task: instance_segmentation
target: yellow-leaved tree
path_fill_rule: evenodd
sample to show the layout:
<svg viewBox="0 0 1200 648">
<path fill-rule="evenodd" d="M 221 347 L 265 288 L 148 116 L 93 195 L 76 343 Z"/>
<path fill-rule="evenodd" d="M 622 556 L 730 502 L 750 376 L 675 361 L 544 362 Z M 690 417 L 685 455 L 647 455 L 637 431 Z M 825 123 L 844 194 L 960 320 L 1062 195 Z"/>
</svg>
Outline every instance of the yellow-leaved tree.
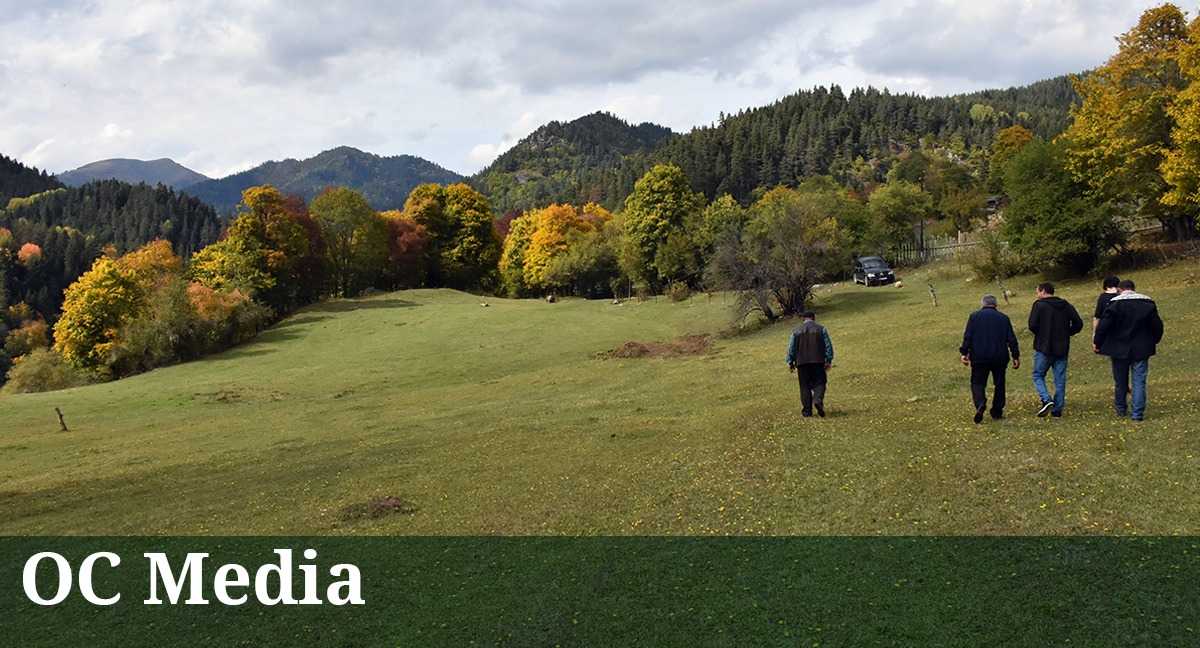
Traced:
<svg viewBox="0 0 1200 648">
<path fill-rule="evenodd" d="M 117 339 L 117 332 L 123 324 L 136 316 L 143 303 L 143 290 L 134 276 L 111 257 L 103 256 L 96 260 L 91 268 L 66 290 L 61 317 L 54 326 L 55 348 L 67 361 L 82 368 L 97 369 L 104 366 Z"/>
<path fill-rule="evenodd" d="M 1180 53 L 1189 45 L 1189 33 L 1185 15 L 1177 6 L 1168 3 L 1146 11 L 1134 28 L 1119 37 L 1119 51 L 1102 66 L 1076 81 L 1075 86 L 1083 102 L 1073 112 L 1073 122 L 1063 136 L 1068 145 L 1067 164 L 1072 173 L 1089 187 L 1098 201 L 1127 206 L 1145 216 L 1157 218 L 1179 239 L 1194 234 L 1194 210 L 1182 207 L 1165 198 L 1170 189 L 1162 168 L 1173 148 L 1172 140 L 1175 127 L 1176 102 L 1188 84 L 1179 64 Z"/>
<path fill-rule="evenodd" d="M 529 292 L 529 288 L 525 282 L 524 275 L 525 254 L 530 244 L 535 227 L 535 222 L 530 213 L 526 213 L 512 221 L 508 235 L 504 241 L 503 251 L 499 261 L 499 268 L 501 283 L 505 292 L 511 296 L 524 296 Z"/>
<path fill-rule="evenodd" d="M 534 289 L 551 290 L 557 288 L 550 279 L 550 270 L 555 259 L 567 250 L 571 233 L 594 231 L 611 219 L 611 214 L 598 205 L 590 203 L 583 208 L 562 204 L 554 204 L 526 215 L 533 222 L 529 243 L 524 255 L 523 278 L 526 285 Z"/>
<path fill-rule="evenodd" d="M 1162 165 L 1162 173 L 1170 188 L 1162 198 L 1164 204 L 1183 210 L 1189 210 L 1194 214 L 1200 207 L 1200 17 L 1196 17 L 1190 25 L 1188 42 L 1180 47 L 1178 59 L 1180 70 L 1188 85 L 1176 98 L 1168 113 L 1176 122 L 1172 133 L 1173 149 L 1169 151 Z"/>
</svg>

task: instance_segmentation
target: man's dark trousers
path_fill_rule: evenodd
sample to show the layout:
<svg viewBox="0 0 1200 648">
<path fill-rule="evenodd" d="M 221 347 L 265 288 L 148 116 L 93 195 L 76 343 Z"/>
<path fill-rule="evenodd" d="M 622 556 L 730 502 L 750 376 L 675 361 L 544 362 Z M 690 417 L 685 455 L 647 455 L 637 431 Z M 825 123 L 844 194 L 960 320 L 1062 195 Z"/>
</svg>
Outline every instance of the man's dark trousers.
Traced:
<svg viewBox="0 0 1200 648">
<path fill-rule="evenodd" d="M 974 404 L 977 411 L 985 408 L 987 404 L 986 390 L 989 374 L 992 379 L 994 389 L 991 413 L 993 417 L 1000 417 L 1006 404 L 1006 381 L 1007 361 L 989 362 L 981 362 L 973 360 L 971 364 L 971 390 Z"/>
<path fill-rule="evenodd" d="M 825 367 L 823 363 L 804 363 L 796 365 L 801 394 L 802 414 L 808 417 L 812 414 L 814 403 L 822 408 L 827 384 L 827 376 Z"/>
</svg>

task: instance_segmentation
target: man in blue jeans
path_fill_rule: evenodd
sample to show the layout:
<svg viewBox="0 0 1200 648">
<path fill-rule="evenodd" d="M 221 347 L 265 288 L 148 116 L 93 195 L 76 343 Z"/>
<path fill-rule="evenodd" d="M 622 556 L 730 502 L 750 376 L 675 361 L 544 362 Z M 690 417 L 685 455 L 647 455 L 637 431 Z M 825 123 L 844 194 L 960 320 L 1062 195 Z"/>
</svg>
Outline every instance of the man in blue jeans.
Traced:
<svg viewBox="0 0 1200 648">
<path fill-rule="evenodd" d="M 1146 386 L 1149 368 L 1149 358 L 1156 354 L 1156 345 L 1162 341 L 1164 328 L 1155 303 L 1148 297 L 1137 292 L 1133 280 L 1122 280 L 1119 287 L 1120 293 L 1112 299 L 1102 315 L 1094 337 L 1094 351 L 1111 357 L 1114 380 L 1114 405 L 1117 415 L 1123 417 L 1127 415 L 1127 393 L 1132 373 L 1132 420 L 1139 421 L 1144 419 L 1147 397 Z"/>
<path fill-rule="evenodd" d="M 1056 417 L 1061 417 L 1065 406 L 1068 361 L 1071 337 L 1079 333 L 1083 327 L 1083 322 L 1075 308 L 1067 301 L 1055 296 L 1055 286 L 1047 281 L 1037 287 L 1037 298 L 1031 310 L 1028 325 L 1035 337 L 1034 346 L 1035 352 L 1032 376 L 1035 388 L 1041 400 L 1037 415 L 1042 418 L 1049 413 Z M 1055 393 L 1052 397 L 1048 391 L 1045 378 L 1048 371 L 1053 371 Z"/>
</svg>

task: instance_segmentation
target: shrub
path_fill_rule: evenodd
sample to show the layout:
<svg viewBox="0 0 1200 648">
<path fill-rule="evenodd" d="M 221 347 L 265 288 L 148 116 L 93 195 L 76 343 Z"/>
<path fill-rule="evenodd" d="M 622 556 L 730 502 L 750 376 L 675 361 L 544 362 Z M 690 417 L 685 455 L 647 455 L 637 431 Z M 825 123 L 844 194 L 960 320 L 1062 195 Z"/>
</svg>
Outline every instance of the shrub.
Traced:
<svg viewBox="0 0 1200 648">
<path fill-rule="evenodd" d="M 15 358 L 29 353 L 35 349 L 48 347 L 49 343 L 47 334 L 48 328 L 46 322 L 39 320 L 27 320 L 19 328 L 10 332 L 5 340 L 4 351 L 11 357 Z"/>
<path fill-rule="evenodd" d="M 92 380 L 88 374 L 70 365 L 56 352 L 43 348 L 39 348 L 15 360 L 8 374 L 8 381 L 0 392 L 7 394 L 32 393 L 59 390 L 88 384 Z"/>
<path fill-rule="evenodd" d="M 685 301 L 691 297 L 691 290 L 686 283 L 679 281 L 675 281 L 670 284 L 666 293 L 672 302 L 680 302 Z"/>
<path fill-rule="evenodd" d="M 989 282 L 998 278 L 1005 279 L 1021 273 L 1028 269 L 1028 264 L 999 237 L 994 231 L 986 230 L 980 234 L 978 244 L 961 253 L 977 280 Z"/>
</svg>

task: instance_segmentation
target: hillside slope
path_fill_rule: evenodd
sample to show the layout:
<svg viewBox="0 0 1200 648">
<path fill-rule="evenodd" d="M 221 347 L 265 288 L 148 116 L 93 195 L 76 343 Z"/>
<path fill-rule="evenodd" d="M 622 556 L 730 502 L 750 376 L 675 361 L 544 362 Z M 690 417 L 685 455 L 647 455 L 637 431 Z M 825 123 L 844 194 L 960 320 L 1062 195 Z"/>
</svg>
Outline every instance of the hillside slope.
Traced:
<svg viewBox="0 0 1200 648">
<path fill-rule="evenodd" d="M 297 195 L 307 201 L 329 186 L 346 186 L 361 191 L 374 208 L 381 210 L 401 208 L 411 189 L 420 184 L 430 182 L 442 184 L 462 181 L 462 176 L 421 158 L 407 155 L 384 157 L 343 146 L 323 152 L 305 160 L 290 159 L 267 162 L 250 170 L 219 179 L 202 182 L 190 188 L 189 192 L 212 205 L 221 213 L 230 213 L 241 200 L 241 191 L 252 186 L 272 184 L 286 194 Z"/>
<path fill-rule="evenodd" d="M 655 163 L 672 163 L 684 168 L 694 187 L 711 199 L 725 192 L 746 201 L 757 188 L 794 183 L 807 176 L 831 174 L 842 179 L 857 158 L 882 161 L 917 145 L 922 138 L 970 149 L 989 147 L 996 131 L 1018 123 L 1049 139 L 1062 131 L 1069 122 L 1069 108 L 1077 98 L 1069 78 L 1064 75 L 1025 86 L 944 97 L 897 94 L 873 88 L 844 91 L 837 86 L 801 90 L 764 106 L 749 108 L 678 135 L 653 124 L 632 125 L 601 112 L 564 123 L 553 122 L 532 133 L 472 179 L 502 212 L 561 202 L 597 201 L 612 209 L 619 208 L 639 178 Z M 982 106 L 973 117 L 971 108 Z"/>
<path fill-rule="evenodd" d="M 972 425 L 967 373 L 956 356 L 963 322 L 985 288 L 938 274 L 905 276 L 912 288 L 822 288 L 816 307 L 837 348 L 825 419 L 799 419 L 795 377 L 782 365 L 790 327 L 787 323 L 717 341 L 710 353 L 669 358 L 606 359 L 596 355 L 630 341 L 663 341 L 724 326 L 728 305 L 720 295 L 682 302 L 488 301 L 453 291 L 420 290 L 321 304 L 300 312 L 249 344 L 218 356 L 117 382 L 54 393 L 0 397 L 1 533 L 10 534 L 916 534 L 1194 534 L 1200 531 L 1200 502 L 1191 490 L 1200 479 L 1194 413 L 1200 405 L 1194 370 L 1200 363 L 1200 294 L 1194 273 L 1177 266 L 1133 275 L 1160 303 L 1168 335 L 1152 365 L 1150 418 L 1139 426 L 1111 415 L 1111 376 L 1106 362 L 1076 343 L 1066 419 L 1037 419 L 1027 368 L 1011 373 L 1009 419 Z M 1009 283 L 1020 293 L 1006 309 L 1020 323 L 1031 305 L 1028 279 Z M 1085 313 L 1096 295 L 1089 281 L 1059 289 Z M 371 500 L 402 501 L 395 514 L 370 519 L 359 514 Z M 933 281 L 942 305 L 932 308 L 923 285 Z M 72 431 L 60 433 L 54 407 L 61 407 Z M 1031 354 L 1029 334 L 1020 333 L 1023 349 Z"/>
<path fill-rule="evenodd" d="M 133 159 L 116 158 L 94 162 L 58 175 L 58 179 L 67 186 L 78 186 L 97 180 L 115 179 L 132 184 L 143 183 L 151 185 L 162 184 L 177 189 L 184 189 L 210 178 L 187 168 L 168 158 L 162 158 L 148 161 Z"/>
<path fill-rule="evenodd" d="M 583 203 L 602 200 L 616 189 L 612 179 L 619 177 L 618 170 L 628 156 L 651 151 L 673 134 L 669 129 L 652 123 L 630 124 L 608 113 L 596 112 L 568 122 L 552 121 L 531 133 L 473 177 L 473 182 L 490 197 L 494 209 L 501 213 L 516 209 L 525 210 L 556 202 Z"/>
<path fill-rule="evenodd" d="M 16 246 L 33 243 L 41 249 L 41 259 L 33 269 L 15 266 L 6 274 L 7 302 L 12 304 L 25 301 L 50 323 L 57 319 L 66 288 L 85 272 L 110 244 L 121 254 L 159 238 L 169 240 L 176 253 L 186 258 L 205 246 L 216 241 L 223 225 L 211 207 L 190 196 L 164 186 L 134 185 L 115 180 L 100 180 L 77 187 L 55 189 L 10 203 L 15 207 L 0 212 L 0 227 L 10 231 Z"/>
<path fill-rule="evenodd" d="M 62 187 L 61 183 L 52 176 L 45 172 L 25 165 L 16 160 L 0 154 L 0 210 L 4 209 L 12 198 L 18 198 L 30 196 Z"/>
</svg>

